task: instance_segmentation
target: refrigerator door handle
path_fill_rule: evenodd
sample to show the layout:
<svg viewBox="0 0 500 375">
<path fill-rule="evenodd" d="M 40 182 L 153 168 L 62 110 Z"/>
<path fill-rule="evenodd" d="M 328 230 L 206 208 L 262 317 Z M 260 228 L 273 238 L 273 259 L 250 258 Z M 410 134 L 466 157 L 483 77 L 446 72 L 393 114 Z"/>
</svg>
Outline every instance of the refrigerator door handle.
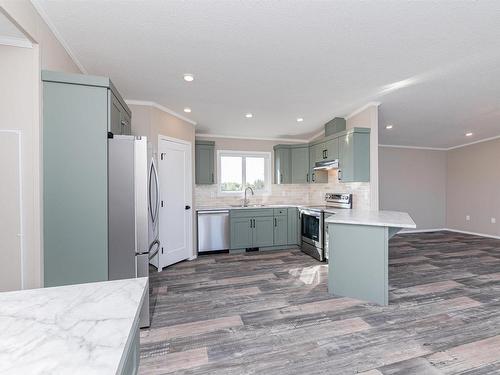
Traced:
<svg viewBox="0 0 500 375">
<path fill-rule="evenodd" d="M 160 198 L 159 197 L 159 183 L 158 174 L 154 158 L 152 158 L 150 168 L 149 184 L 151 189 L 152 184 L 151 183 L 152 178 L 154 177 L 155 183 L 155 195 L 156 201 L 153 208 L 153 205 L 151 199 L 151 190 L 149 196 L 149 205 L 152 222 L 154 224 L 156 223 L 159 215 Z"/>
</svg>

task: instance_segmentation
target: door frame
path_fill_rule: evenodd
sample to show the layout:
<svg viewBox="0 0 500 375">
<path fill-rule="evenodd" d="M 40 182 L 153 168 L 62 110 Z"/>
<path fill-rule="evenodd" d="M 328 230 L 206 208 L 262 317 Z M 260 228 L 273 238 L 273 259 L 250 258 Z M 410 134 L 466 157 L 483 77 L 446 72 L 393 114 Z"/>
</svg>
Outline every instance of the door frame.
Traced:
<svg viewBox="0 0 500 375">
<path fill-rule="evenodd" d="M 160 165 L 160 145 L 161 141 L 167 141 L 185 145 L 189 146 L 188 169 L 188 185 L 189 192 L 188 196 L 190 197 L 189 202 L 185 202 L 191 206 L 189 214 L 189 227 L 187 228 L 189 236 L 188 237 L 188 247 L 190 250 L 191 254 L 188 259 L 189 261 L 197 258 L 194 246 L 194 210 L 195 210 L 193 202 L 194 202 L 193 193 L 194 195 L 193 176 L 193 144 L 192 142 L 160 134 L 158 136 L 157 152 L 156 157 L 157 165 Z M 161 168 L 158 168 L 159 175 L 161 175 Z M 160 243 L 162 240 L 160 236 Z"/>
</svg>

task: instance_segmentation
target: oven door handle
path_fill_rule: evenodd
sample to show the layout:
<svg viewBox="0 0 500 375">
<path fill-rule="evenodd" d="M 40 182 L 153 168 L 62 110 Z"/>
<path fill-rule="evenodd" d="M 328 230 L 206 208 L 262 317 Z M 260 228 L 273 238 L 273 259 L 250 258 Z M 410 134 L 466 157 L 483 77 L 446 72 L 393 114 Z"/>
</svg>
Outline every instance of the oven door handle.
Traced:
<svg viewBox="0 0 500 375">
<path fill-rule="evenodd" d="M 320 219 L 321 218 L 321 214 L 320 212 L 304 210 L 301 210 L 300 212 L 300 216 L 305 215 L 303 214 Z"/>
</svg>

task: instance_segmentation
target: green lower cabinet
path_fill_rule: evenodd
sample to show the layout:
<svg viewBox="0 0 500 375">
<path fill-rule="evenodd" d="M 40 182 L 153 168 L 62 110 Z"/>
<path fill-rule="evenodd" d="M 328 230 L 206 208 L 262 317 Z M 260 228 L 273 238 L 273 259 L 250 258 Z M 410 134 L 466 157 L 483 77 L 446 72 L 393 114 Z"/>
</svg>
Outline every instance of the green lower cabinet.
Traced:
<svg viewBox="0 0 500 375">
<path fill-rule="evenodd" d="M 269 217 L 258 217 L 254 218 L 253 243 L 253 247 L 266 247 L 273 246 L 274 236 L 273 217 L 271 216 Z"/>
<path fill-rule="evenodd" d="M 274 219 L 274 246 L 280 246 L 288 244 L 288 222 L 287 215 L 284 215 L 280 216 L 275 216 Z"/>
<path fill-rule="evenodd" d="M 249 248 L 253 247 L 253 218 L 231 218 L 230 223 L 230 242 L 231 249 Z"/>
<path fill-rule="evenodd" d="M 252 248 L 268 248 L 291 245 L 297 245 L 299 242 L 299 220 L 298 209 L 295 207 L 283 208 L 250 209 L 246 210 L 231 210 L 230 217 L 230 249 L 234 250 Z"/>
<path fill-rule="evenodd" d="M 288 208 L 288 214 L 287 219 L 288 223 L 287 240 L 287 244 L 292 245 L 298 245 L 299 243 L 299 230 L 298 232 L 299 224 L 299 218 L 298 209 L 294 207 L 292 208 Z"/>
</svg>

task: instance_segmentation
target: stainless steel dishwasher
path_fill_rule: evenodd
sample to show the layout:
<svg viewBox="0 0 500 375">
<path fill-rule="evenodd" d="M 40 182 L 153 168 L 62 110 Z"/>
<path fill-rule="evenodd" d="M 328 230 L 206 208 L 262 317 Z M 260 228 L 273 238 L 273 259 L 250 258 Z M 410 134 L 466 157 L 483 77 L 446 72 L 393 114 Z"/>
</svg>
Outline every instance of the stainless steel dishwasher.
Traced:
<svg viewBox="0 0 500 375">
<path fill-rule="evenodd" d="M 202 210 L 197 212 L 198 252 L 200 253 L 212 251 L 228 250 L 230 246 L 229 214 L 229 210 Z"/>
</svg>

